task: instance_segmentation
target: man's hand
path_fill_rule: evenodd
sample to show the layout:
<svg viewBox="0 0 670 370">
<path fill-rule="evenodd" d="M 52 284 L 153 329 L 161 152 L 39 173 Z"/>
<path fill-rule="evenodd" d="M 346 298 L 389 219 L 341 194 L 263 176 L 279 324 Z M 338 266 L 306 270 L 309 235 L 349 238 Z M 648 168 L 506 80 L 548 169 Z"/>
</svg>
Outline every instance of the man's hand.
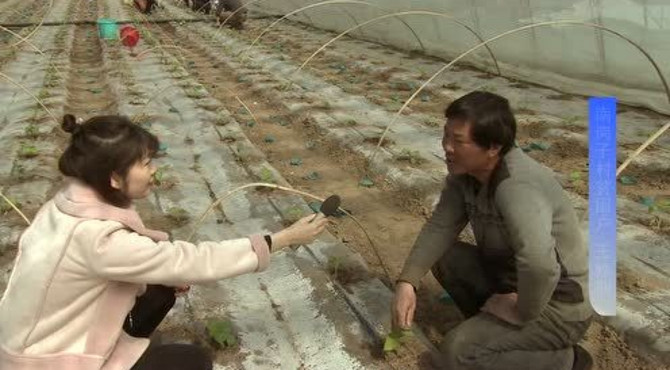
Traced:
<svg viewBox="0 0 670 370">
<path fill-rule="evenodd" d="M 506 294 L 493 294 L 485 303 L 481 310 L 481 311 L 489 313 L 497 317 L 502 320 L 515 325 L 521 325 L 521 319 L 520 319 L 517 307 L 518 295 L 517 293 L 508 293 Z"/>
<path fill-rule="evenodd" d="M 406 282 L 397 282 L 392 309 L 392 313 L 393 327 L 398 327 L 406 330 L 411 328 L 411 327 L 416 306 L 416 295 L 413 286 Z"/>
</svg>

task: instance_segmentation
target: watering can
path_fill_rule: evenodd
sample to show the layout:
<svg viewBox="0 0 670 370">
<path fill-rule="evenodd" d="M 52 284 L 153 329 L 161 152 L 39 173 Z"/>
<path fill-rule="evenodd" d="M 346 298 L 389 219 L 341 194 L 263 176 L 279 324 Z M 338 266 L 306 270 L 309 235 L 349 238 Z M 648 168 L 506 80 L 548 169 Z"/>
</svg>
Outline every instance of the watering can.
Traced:
<svg viewBox="0 0 670 370">
<path fill-rule="evenodd" d="M 100 38 L 110 40 L 114 40 L 118 39 L 118 25 L 115 19 L 107 18 L 100 18 L 97 22 L 99 34 Z"/>
</svg>

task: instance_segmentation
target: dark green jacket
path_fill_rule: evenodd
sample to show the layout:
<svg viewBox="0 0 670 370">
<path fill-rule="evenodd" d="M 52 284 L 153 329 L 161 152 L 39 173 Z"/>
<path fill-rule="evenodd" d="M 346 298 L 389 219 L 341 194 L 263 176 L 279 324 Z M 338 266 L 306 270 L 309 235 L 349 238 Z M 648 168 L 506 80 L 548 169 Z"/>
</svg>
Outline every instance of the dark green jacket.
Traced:
<svg viewBox="0 0 670 370">
<path fill-rule="evenodd" d="M 518 307 L 521 318 L 525 322 L 536 319 L 545 308 L 555 310 L 565 321 L 581 321 L 591 316 L 593 312 L 588 297 L 588 251 L 572 204 L 551 171 L 528 156 L 518 148 L 512 148 L 503 158 L 494 171 L 488 185 L 480 185 L 478 181 L 469 175 L 449 175 L 439 202 L 433 214 L 421 231 L 399 279 L 409 282 L 416 287 L 421 279 L 454 243 L 469 221 L 472 226 L 477 244 L 495 290 L 501 293 L 516 291 L 518 295 Z"/>
</svg>

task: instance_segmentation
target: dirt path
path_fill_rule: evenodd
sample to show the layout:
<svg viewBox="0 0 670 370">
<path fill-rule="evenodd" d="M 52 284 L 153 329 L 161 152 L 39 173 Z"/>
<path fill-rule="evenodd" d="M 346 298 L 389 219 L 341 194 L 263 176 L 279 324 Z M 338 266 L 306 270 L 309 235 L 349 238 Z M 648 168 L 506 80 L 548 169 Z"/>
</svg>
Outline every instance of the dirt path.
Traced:
<svg viewBox="0 0 670 370">
<path fill-rule="evenodd" d="M 107 70 L 103 62 L 101 43 L 96 26 L 76 25 L 74 32 L 75 42 L 71 51 L 69 64 L 70 72 L 67 84 L 68 98 L 65 109 L 66 113 L 73 114 L 77 117 L 86 119 L 97 115 L 118 113 L 118 105 L 116 98 L 111 90 L 107 81 Z M 83 19 L 96 19 L 99 15 L 97 1 L 87 1 L 85 6 L 80 7 L 78 18 Z"/>
</svg>

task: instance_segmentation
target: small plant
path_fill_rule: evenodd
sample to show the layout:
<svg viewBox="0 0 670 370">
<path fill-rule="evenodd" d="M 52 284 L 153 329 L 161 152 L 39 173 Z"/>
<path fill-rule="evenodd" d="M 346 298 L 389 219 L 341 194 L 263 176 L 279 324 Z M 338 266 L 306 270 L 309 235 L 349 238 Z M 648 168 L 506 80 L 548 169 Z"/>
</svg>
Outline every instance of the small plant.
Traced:
<svg viewBox="0 0 670 370">
<path fill-rule="evenodd" d="M 11 176 L 14 177 L 18 178 L 20 180 L 24 179 L 26 174 L 26 170 L 24 166 L 16 161 L 15 161 L 10 172 Z"/>
<path fill-rule="evenodd" d="M 156 171 L 153 176 L 154 183 L 157 187 L 163 185 L 164 179 L 165 181 L 167 171 L 168 171 L 171 166 L 166 164 L 159 167 Z"/>
<path fill-rule="evenodd" d="M 190 218 L 190 216 L 187 211 L 182 208 L 178 207 L 171 207 L 168 211 L 167 213 L 167 217 L 178 225 L 184 225 Z"/>
<path fill-rule="evenodd" d="M 353 119 L 349 119 L 344 122 L 344 125 L 349 127 L 353 127 L 358 125 L 357 121 Z"/>
<path fill-rule="evenodd" d="M 204 98 L 207 94 L 205 91 L 199 88 L 192 88 L 186 91 L 187 98 L 188 97 L 194 99 L 200 99 Z"/>
<path fill-rule="evenodd" d="M 45 100 L 49 98 L 50 96 L 49 91 L 45 89 L 42 89 L 37 96 L 38 99 L 41 100 Z"/>
<path fill-rule="evenodd" d="M 648 206 L 648 213 L 655 213 L 661 211 L 666 213 L 670 213 L 670 198 L 665 198 L 645 197 L 647 201 L 646 203 L 644 202 L 642 203 Z"/>
<path fill-rule="evenodd" d="M 222 347 L 232 347 L 237 345 L 237 339 L 233 327 L 232 323 L 228 320 L 216 320 L 210 321 L 207 325 L 207 332 L 210 338 L 218 345 Z"/>
<path fill-rule="evenodd" d="M 139 90 L 131 89 L 129 88 L 127 91 L 127 95 L 135 97 L 143 97 L 143 96 L 142 92 L 138 91 Z"/>
<path fill-rule="evenodd" d="M 291 223 L 291 224 L 297 221 L 301 218 L 303 217 L 303 211 L 301 207 L 297 206 L 291 206 L 285 211 L 286 217 L 287 222 Z"/>
<path fill-rule="evenodd" d="M 582 117 L 580 116 L 572 116 L 567 119 L 566 120 L 565 122 L 570 125 L 574 125 L 582 119 Z"/>
<path fill-rule="evenodd" d="M 273 183 L 274 181 L 274 176 L 272 172 L 268 168 L 264 167 L 263 168 L 260 172 L 260 178 L 262 182 L 269 183 Z"/>
<path fill-rule="evenodd" d="M 58 77 L 53 75 L 49 75 L 46 80 L 45 85 L 45 87 L 49 88 L 53 88 L 57 87 L 59 82 L 59 78 Z"/>
<path fill-rule="evenodd" d="M 139 97 L 134 97 L 128 102 L 132 105 L 142 105 L 146 104 L 146 100 Z"/>
<path fill-rule="evenodd" d="M 374 181 L 367 175 L 366 175 L 359 181 L 359 185 L 365 187 L 369 188 L 374 186 Z"/>
<path fill-rule="evenodd" d="M 25 158 L 29 158 L 36 157 L 39 153 L 39 152 L 38 148 L 33 145 L 29 144 L 23 144 L 20 149 L 19 154 L 20 157 Z"/>
<path fill-rule="evenodd" d="M 422 157 L 418 151 L 415 151 L 404 148 L 401 152 L 401 153 L 396 156 L 396 160 L 401 161 L 406 161 L 410 163 L 412 165 L 420 165 L 426 162 L 426 159 Z"/>
<path fill-rule="evenodd" d="M 30 138 L 37 138 L 39 135 L 39 130 L 37 126 L 33 124 L 30 124 L 24 128 L 24 135 Z"/>
<path fill-rule="evenodd" d="M 571 183 L 576 186 L 579 185 L 583 185 L 584 183 L 583 179 L 582 178 L 582 173 L 579 171 L 572 171 L 569 176 L 570 180 Z"/>
<path fill-rule="evenodd" d="M 427 118 L 423 123 L 427 126 L 432 127 L 439 127 L 442 123 L 442 121 L 437 119 L 433 117 L 429 117 L 431 118 Z"/>
<path fill-rule="evenodd" d="M 146 123 L 149 121 L 150 117 L 149 115 L 144 113 L 140 113 L 140 114 L 133 115 L 131 118 L 131 122 L 135 123 L 133 124 L 141 125 Z"/>
<path fill-rule="evenodd" d="M 13 210 L 13 209 L 9 202 L 13 203 L 17 208 L 21 208 L 22 204 L 18 201 L 11 197 L 6 197 L 9 201 L 8 203 L 5 199 L 0 199 L 0 215 L 3 215 Z"/>
<path fill-rule="evenodd" d="M 338 256 L 330 256 L 328 259 L 327 268 L 328 272 L 334 277 L 337 279 L 337 276 L 339 271 L 342 264 L 342 257 Z"/>
<path fill-rule="evenodd" d="M 288 81 L 284 83 L 280 88 L 281 91 L 286 91 L 290 89 L 293 84 L 293 82 L 292 81 Z"/>
<path fill-rule="evenodd" d="M 386 338 L 384 344 L 384 349 L 383 347 L 384 352 L 390 352 L 395 351 L 410 338 L 414 336 L 413 332 L 410 330 L 405 330 L 396 328 L 392 330 L 392 331 Z"/>
<path fill-rule="evenodd" d="M 228 116 L 223 114 L 219 113 L 216 118 L 215 124 L 218 126 L 224 126 L 230 123 L 231 121 L 231 117 Z"/>
</svg>

